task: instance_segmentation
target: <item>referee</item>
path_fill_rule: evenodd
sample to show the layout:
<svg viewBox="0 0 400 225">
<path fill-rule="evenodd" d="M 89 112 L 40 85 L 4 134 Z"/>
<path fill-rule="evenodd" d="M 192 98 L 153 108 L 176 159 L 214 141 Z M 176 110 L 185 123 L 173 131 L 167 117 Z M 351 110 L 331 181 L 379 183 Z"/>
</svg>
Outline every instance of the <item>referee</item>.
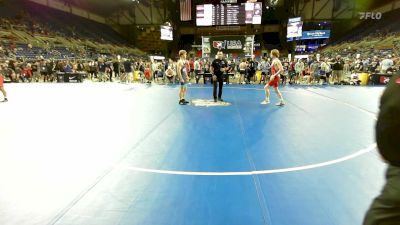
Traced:
<svg viewBox="0 0 400 225">
<path fill-rule="evenodd" d="M 211 67 L 211 72 L 213 75 L 213 92 L 214 102 L 221 101 L 222 103 L 222 97 L 223 81 L 223 77 L 226 72 L 228 68 L 228 64 L 226 60 L 224 59 L 224 55 L 222 51 L 218 51 L 217 56 L 217 58 L 212 62 Z M 217 82 L 219 84 L 218 99 L 217 96 Z"/>
<path fill-rule="evenodd" d="M 379 151 L 383 158 L 389 165 L 386 174 L 386 183 L 380 195 L 376 197 L 365 217 L 363 225 L 391 225 L 400 224 L 400 141 L 400 76 L 398 75 L 392 78 L 381 99 L 380 111 L 376 127 L 376 137 Z"/>
</svg>

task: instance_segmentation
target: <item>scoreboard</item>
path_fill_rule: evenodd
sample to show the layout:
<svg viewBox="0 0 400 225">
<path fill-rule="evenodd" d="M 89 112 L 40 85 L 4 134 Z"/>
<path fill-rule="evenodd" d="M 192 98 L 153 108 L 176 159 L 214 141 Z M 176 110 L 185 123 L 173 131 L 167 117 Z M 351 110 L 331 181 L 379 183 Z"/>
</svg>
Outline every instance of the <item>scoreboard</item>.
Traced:
<svg viewBox="0 0 400 225">
<path fill-rule="evenodd" d="M 256 24 L 261 24 L 262 12 L 262 4 L 260 1 L 255 3 L 228 4 L 221 4 L 215 5 L 211 4 L 197 5 L 196 8 L 196 22 L 197 26 L 216 26 L 233 25 Z"/>
</svg>

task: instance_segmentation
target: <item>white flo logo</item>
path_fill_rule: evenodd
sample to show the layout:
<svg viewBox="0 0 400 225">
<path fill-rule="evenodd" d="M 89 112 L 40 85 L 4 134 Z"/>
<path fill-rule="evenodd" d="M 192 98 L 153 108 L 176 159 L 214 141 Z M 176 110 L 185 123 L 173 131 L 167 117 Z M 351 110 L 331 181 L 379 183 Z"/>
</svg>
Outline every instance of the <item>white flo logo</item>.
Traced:
<svg viewBox="0 0 400 225">
<path fill-rule="evenodd" d="M 360 19 L 365 19 L 365 20 L 369 19 L 380 20 L 382 17 L 382 13 L 378 12 L 362 12 L 358 13 L 360 14 Z"/>
</svg>

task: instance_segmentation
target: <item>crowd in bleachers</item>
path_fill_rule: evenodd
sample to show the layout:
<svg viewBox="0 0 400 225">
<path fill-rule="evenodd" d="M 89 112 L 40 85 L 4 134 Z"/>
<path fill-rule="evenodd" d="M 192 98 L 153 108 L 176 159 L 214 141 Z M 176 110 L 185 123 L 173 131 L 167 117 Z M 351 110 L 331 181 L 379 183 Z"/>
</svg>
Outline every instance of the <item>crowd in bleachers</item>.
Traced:
<svg viewBox="0 0 400 225">
<path fill-rule="evenodd" d="M 102 81 L 106 80 L 106 74 L 111 70 L 113 62 L 118 61 L 115 54 L 119 53 L 130 60 L 138 62 L 138 60 L 132 60 L 134 55 L 141 55 L 141 51 L 127 45 L 125 40 L 117 35 L 110 28 L 105 25 L 93 22 L 69 14 L 58 12 L 35 4 L 30 7 L 29 13 L 22 11 L 15 16 L 0 18 L 0 73 L 4 76 L 6 81 L 13 82 L 56 82 L 56 73 L 71 72 L 76 72 L 89 74 L 88 78 Z M 72 26 L 67 24 L 77 24 Z M 118 76 L 119 72 L 114 74 Z M 112 80 L 109 76 L 108 80 Z"/>
<path fill-rule="evenodd" d="M 25 7 L 29 8 L 25 11 L 23 7 L 18 11 L 17 6 L 9 5 L 8 8 L 0 8 L 0 12 L 4 13 L 0 19 L 0 47 L 2 50 L 0 53 L 0 58 L 14 59 L 21 58 L 29 60 L 33 60 L 41 58 L 48 59 L 77 59 L 98 58 L 100 54 L 105 55 L 110 54 L 140 55 L 144 53 L 134 47 L 129 45 L 128 42 L 108 26 L 80 17 L 56 10 L 27 1 Z"/>
<path fill-rule="evenodd" d="M 399 71 L 400 57 L 400 25 L 396 22 L 400 12 L 399 10 L 395 10 L 384 15 L 382 20 L 366 21 L 353 30 L 349 34 L 321 49 L 317 52 L 321 58 L 326 58 L 326 61 L 331 62 L 337 55 L 341 55 L 343 66 L 343 79 L 352 80 L 359 73 L 366 73 L 370 74 L 379 73 L 392 73 Z"/>
<path fill-rule="evenodd" d="M 116 55 L 108 57 L 101 57 L 94 59 L 89 58 L 76 60 L 64 59 L 59 60 L 49 59 L 22 59 L 0 60 L 1 69 L 0 73 L 4 75 L 6 80 L 14 82 L 49 82 L 56 81 L 55 77 L 57 73 L 69 72 L 77 72 L 85 74 L 88 80 L 104 82 L 109 81 L 115 81 L 124 83 L 143 82 L 175 83 L 177 76 L 177 62 L 171 59 L 167 60 L 153 60 L 136 57 L 125 58 Z M 290 60 L 286 58 L 282 59 L 284 71 L 281 77 L 282 84 L 358 84 L 357 74 L 364 73 L 382 73 L 389 74 L 400 70 L 400 58 L 396 55 L 384 54 L 371 57 L 362 57 L 358 54 L 344 56 L 336 55 L 332 56 L 316 54 L 307 59 L 300 59 Z M 271 74 L 271 59 L 267 58 L 259 59 L 228 59 L 229 68 L 226 75 L 227 82 L 242 84 L 265 84 Z M 192 58 L 187 61 L 191 83 L 205 83 L 210 76 L 211 59 Z M 4 54 L 4 50 L 0 50 L 0 54 Z"/>
<path fill-rule="evenodd" d="M 46 9 L 38 5 L 31 5 L 29 14 L 24 12 L 13 18 L 0 18 L 0 58 L 1 72 L 7 80 L 14 82 L 54 82 L 56 73 L 65 72 L 79 72 L 87 74 L 87 78 L 94 81 L 145 82 L 155 82 L 176 83 L 176 60 L 152 61 L 143 53 L 126 45 L 125 41 L 111 32 L 100 24 L 94 23 L 84 19 Z M 357 73 L 392 73 L 399 70 L 400 36 L 399 29 L 391 27 L 381 27 L 377 30 L 330 45 L 305 59 L 294 59 L 282 58 L 285 71 L 282 75 L 282 84 L 359 84 Z M 250 58 L 248 59 L 228 59 L 229 68 L 227 76 L 227 82 L 243 84 L 265 84 L 271 73 L 270 58 Z M 188 65 L 191 82 L 196 83 L 206 82 L 205 76 L 210 73 L 211 59 L 192 58 L 188 60 Z M 63 25 L 63 21 L 73 20 L 70 24 L 78 25 Z M 95 33 L 85 29 L 94 29 Z"/>
<path fill-rule="evenodd" d="M 109 54 L 114 53 L 124 53 L 139 54 L 142 53 L 138 50 L 129 46 L 120 44 L 112 44 L 107 42 L 102 39 L 95 40 L 82 37 L 69 37 L 61 33 L 44 30 L 40 25 L 34 26 L 39 28 L 39 30 L 31 30 L 25 25 L 18 25 L 9 20 L 3 19 L 0 22 L 1 26 L 5 28 L 0 31 L 0 45 L 3 50 L 0 56 L 2 58 L 20 58 L 33 59 L 41 57 L 46 58 L 54 58 L 58 59 L 73 58 L 89 58 L 98 57 L 97 53 Z"/>
<path fill-rule="evenodd" d="M 326 56 L 332 58 L 336 55 L 341 55 L 343 63 L 343 74 L 344 78 L 351 78 L 355 74 L 360 73 L 377 74 L 375 73 L 388 74 L 392 74 L 399 71 L 400 63 L 399 52 L 400 54 L 400 46 L 398 42 L 394 41 L 391 44 L 381 48 L 374 40 L 380 40 L 400 38 L 400 34 L 396 33 L 380 38 L 356 41 L 357 42 L 348 42 L 339 46 L 332 46 L 322 50 L 319 54 L 322 56 Z"/>
<path fill-rule="evenodd" d="M 291 75 L 291 81 L 295 83 L 312 84 L 321 83 L 321 78 L 324 82 L 326 84 L 332 83 L 337 84 L 358 84 L 359 82 L 358 75 L 362 73 L 375 74 L 392 74 L 399 71 L 400 64 L 400 60 L 398 56 L 389 54 L 379 54 L 368 57 L 361 57 L 358 52 L 354 55 L 349 54 L 342 57 L 341 55 L 325 56 L 323 54 L 317 55 L 320 57 L 313 56 L 308 60 L 297 60 L 291 63 L 291 67 L 296 75 Z"/>
</svg>

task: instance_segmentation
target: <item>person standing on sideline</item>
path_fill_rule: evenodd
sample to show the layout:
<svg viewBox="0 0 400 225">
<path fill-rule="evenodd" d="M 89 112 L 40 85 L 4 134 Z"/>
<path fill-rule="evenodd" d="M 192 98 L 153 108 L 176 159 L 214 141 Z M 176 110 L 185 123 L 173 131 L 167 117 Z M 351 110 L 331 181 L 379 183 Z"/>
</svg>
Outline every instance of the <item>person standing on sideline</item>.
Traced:
<svg viewBox="0 0 400 225">
<path fill-rule="evenodd" d="M 298 85 L 302 79 L 302 75 L 305 68 L 305 65 L 303 61 L 301 60 L 303 59 L 298 59 L 296 64 L 295 65 L 296 79 L 295 81 Z"/>
<path fill-rule="evenodd" d="M 194 70 L 196 82 L 197 85 L 198 83 L 200 78 L 201 68 L 200 60 L 197 58 L 196 57 L 194 64 Z"/>
<path fill-rule="evenodd" d="M 381 99 L 380 110 L 376 126 L 376 138 L 379 152 L 384 160 L 389 164 L 386 174 L 386 182 L 380 195 L 374 199 L 364 219 L 363 225 L 394 225 L 400 223 L 400 142 L 400 116 L 400 75 L 395 75 L 390 81 Z"/>
<path fill-rule="evenodd" d="M 321 79 L 325 80 L 324 81 L 323 85 L 324 84 L 328 84 L 329 82 L 329 78 L 328 74 L 330 71 L 330 67 L 328 63 L 324 61 L 326 60 L 325 59 L 321 59 L 321 64 L 320 68 L 321 66 L 320 73 Z"/>
<path fill-rule="evenodd" d="M 254 78 L 256 73 L 256 66 L 257 68 L 255 61 L 254 62 L 253 58 L 248 58 L 248 71 L 247 80 L 247 84 L 251 84 L 251 80 L 252 78 L 254 82 Z"/>
<path fill-rule="evenodd" d="M 125 59 L 123 65 L 126 76 L 125 82 L 127 83 L 127 84 L 132 82 L 133 73 L 132 64 L 130 60 L 129 59 Z"/>
<path fill-rule="evenodd" d="M 260 85 L 262 83 L 260 82 L 266 83 L 266 80 L 269 74 L 270 67 L 271 67 L 266 57 L 264 57 L 261 62 L 259 68 L 260 66 L 261 74 L 261 78 L 259 82 Z"/>
<path fill-rule="evenodd" d="M 117 59 L 113 62 L 113 67 L 114 75 L 116 78 L 120 78 L 120 65 L 119 58 Z M 111 76 L 110 79 L 111 81 Z"/>
<path fill-rule="evenodd" d="M 239 65 L 240 78 L 239 79 L 239 84 L 245 84 L 245 80 L 244 82 L 246 75 L 247 67 L 247 63 L 245 58 L 244 57 Z"/>
<path fill-rule="evenodd" d="M 343 60 L 342 60 L 340 55 L 337 55 L 334 62 L 332 66 L 332 74 L 334 83 L 339 84 L 341 84 L 341 82 L 343 79 L 343 70 L 344 64 Z"/>
<path fill-rule="evenodd" d="M 271 75 L 269 83 L 264 87 L 266 96 L 264 101 L 260 104 L 269 104 L 270 102 L 270 93 L 269 88 L 271 85 L 274 89 L 279 99 L 279 102 L 275 105 L 280 106 L 281 106 L 285 105 L 282 94 L 281 93 L 278 88 L 279 87 L 280 77 L 281 75 L 284 71 L 281 61 L 279 59 L 279 52 L 276 48 L 271 51 L 272 60 L 271 71 Z"/>
<path fill-rule="evenodd" d="M 228 67 L 228 62 L 224 59 L 224 55 L 222 51 L 218 51 L 217 56 L 217 58 L 212 62 L 211 67 L 211 72 L 213 75 L 213 92 L 214 102 L 221 101 L 223 101 L 222 97 L 223 85 L 223 77 L 226 72 Z M 218 97 L 217 99 L 217 83 L 219 84 Z"/>
<path fill-rule="evenodd" d="M 0 66 L 0 90 L 2 93 L 4 98 L 3 101 L 0 102 L 8 102 L 7 95 L 7 94 L 5 90 L 3 85 L 4 81 L 4 77 L 2 73 L 3 69 L 1 65 Z"/>
<path fill-rule="evenodd" d="M 194 64 L 194 60 L 192 59 L 190 59 L 188 63 L 190 68 L 189 73 L 189 80 L 190 80 L 194 78 L 194 70 L 195 72 Z"/>
<path fill-rule="evenodd" d="M 391 55 L 387 55 L 389 56 L 386 56 L 384 60 L 382 60 L 381 65 L 381 73 L 386 73 L 388 69 L 392 67 L 394 64 L 393 60 L 391 59 Z"/>
<path fill-rule="evenodd" d="M 184 50 L 180 50 L 179 52 L 179 56 L 180 58 L 177 64 L 177 74 L 181 85 L 179 95 L 179 104 L 182 105 L 187 105 L 189 102 L 185 100 L 185 99 L 187 92 L 187 85 L 189 78 L 189 71 L 188 64 L 186 59 L 187 55 L 187 52 Z"/>
</svg>

